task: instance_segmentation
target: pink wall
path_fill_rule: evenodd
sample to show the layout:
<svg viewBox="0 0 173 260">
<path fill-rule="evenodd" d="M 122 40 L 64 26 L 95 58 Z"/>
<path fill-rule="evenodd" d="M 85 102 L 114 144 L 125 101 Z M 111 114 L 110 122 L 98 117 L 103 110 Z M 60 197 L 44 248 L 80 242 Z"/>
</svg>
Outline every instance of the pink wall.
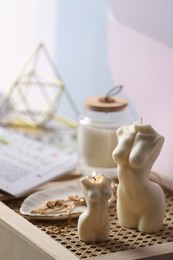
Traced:
<svg viewBox="0 0 173 260">
<path fill-rule="evenodd" d="M 173 177 L 173 126 L 172 122 L 173 102 L 173 49 L 162 43 L 134 29 L 123 24 L 111 15 L 109 15 L 108 24 L 108 36 L 109 58 L 112 76 L 113 80 L 115 84 L 120 83 L 124 85 L 124 91 L 134 103 L 139 117 L 142 117 L 144 122 L 150 123 L 157 131 L 165 137 L 165 143 L 160 155 L 155 165 L 157 169 L 165 174 L 172 175 Z"/>
</svg>

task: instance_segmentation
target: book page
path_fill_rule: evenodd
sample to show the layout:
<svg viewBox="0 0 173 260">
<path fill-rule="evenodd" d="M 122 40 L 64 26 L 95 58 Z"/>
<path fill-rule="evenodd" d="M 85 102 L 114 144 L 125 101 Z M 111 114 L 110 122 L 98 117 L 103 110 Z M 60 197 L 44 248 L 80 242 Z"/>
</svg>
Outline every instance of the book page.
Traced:
<svg viewBox="0 0 173 260">
<path fill-rule="evenodd" d="M 20 134 L 4 128 L 0 128 L 0 189 L 8 193 L 18 197 L 28 192 L 34 188 L 58 176 L 60 176 L 70 171 L 75 168 L 77 158 L 75 153 L 68 153 L 52 146 L 35 140 L 33 140 Z"/>
</svg>

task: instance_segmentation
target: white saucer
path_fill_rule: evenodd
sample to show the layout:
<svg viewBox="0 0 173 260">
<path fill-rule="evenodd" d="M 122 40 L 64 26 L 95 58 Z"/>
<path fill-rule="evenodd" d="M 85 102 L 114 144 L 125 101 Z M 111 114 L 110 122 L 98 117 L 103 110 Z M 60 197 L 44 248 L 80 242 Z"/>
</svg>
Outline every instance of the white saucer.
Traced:
<svg viewBox="0 0 173 260">
<path fill-rule="evenodd" d="M 69 218 L 69 214 L 67 213 L 54 213 L 48 214 L 34 213 L 32 211 L 41 207 L 46 203 L 44 202 L 50 201 L 64 199 L 68 198 L 70 196 L 76 196 L 83 197 L 83 194 L 80 187 L 80 183 L 78 181 L 69 184 L 63 183 L 57 187 L 51 188 L 33 193 L 24 200 L 21 206 L 20 211 L 22 214 L 32 218 L 39 219 L 51 220 L 52 219 L 65 219 Z M 81 206 L 76 206 L 72 211 L 70 215 L 70 218 L 77 218 L 86 208 L 85 204 L 83 207 L 83 205 Z"/>
</svg>

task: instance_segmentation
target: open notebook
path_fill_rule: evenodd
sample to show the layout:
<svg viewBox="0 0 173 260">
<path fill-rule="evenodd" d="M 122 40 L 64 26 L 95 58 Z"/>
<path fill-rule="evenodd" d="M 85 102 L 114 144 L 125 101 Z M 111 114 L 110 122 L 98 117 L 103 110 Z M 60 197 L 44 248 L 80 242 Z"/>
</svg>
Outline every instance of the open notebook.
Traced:
<svg viewBox="0 0 173 260">
<path fill-rule="evenodd" d="M 48 181 L 64 174 L 74 169 L 76 164 L 77 158 L 75 153 L 70 154 L 66 152 L 47 144 L 31 139 L 20 134 L 12 131 L 5 128 L 0 128 L 0 189 L 8 193 L 17 197 L 21 196 L 27 193 L 36 187 Z"/>
</svg>

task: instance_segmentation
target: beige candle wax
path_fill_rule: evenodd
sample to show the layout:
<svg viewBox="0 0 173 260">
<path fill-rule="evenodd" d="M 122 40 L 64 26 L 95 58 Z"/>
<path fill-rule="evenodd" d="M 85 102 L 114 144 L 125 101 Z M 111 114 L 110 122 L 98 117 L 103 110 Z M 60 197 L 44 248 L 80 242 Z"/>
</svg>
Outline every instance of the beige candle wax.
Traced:
<svg viewBox="0 0 173 260">
<path fill-rule="evenodd" d="M 81 123 L 79 127 L 78 128 L 78 149 L 80 152 L 79 156 L 82 158 L 87 165 L 97 167 L 104 167 L 102 168 L 111 167 L 115 167 L 115 163 L 112 158 L 112 152 L 117 144 L 117 140 L 116 129 L 111 129 L 96 126 L 90 125 L 83 127 L 82 124 L 82 120 Z"/>
<path fill-rule="evenodd" d="M 142 124 L 136 121 L 133 125 L 117 129 L 118 144 L 113 152 L 113 158 L 117 164 L 117 173 L 119 181 L 117 192 L 117 214 L 120 225 L 131 228 L 137 228 L 140 232 L 148 233 L 157 231 L 162 227 L 165 211 L 165 197 L 162 188 L 157 184 L 149 180 L 149 176 L 151 169 L 161 150 L 165 138 L 162 136 L 153 129 L 151 125 L 147 124 Z"/>
<path fill-rule="evenodd" d="M 112 197 L 111 186 L 111 179 L 101 174 L 97 175 L 94 175 L 91 177 L 86 176 L 80 179 L 81 187 L 83 191 L 87 206 L 87 209 L 79 216 L 78 225 L 78 232 L 80 240 L 87 242 L 104 241 L 108 239 L 110 230 L 110 222 L 108 208 L 108 200 Z"/>
</svg>

